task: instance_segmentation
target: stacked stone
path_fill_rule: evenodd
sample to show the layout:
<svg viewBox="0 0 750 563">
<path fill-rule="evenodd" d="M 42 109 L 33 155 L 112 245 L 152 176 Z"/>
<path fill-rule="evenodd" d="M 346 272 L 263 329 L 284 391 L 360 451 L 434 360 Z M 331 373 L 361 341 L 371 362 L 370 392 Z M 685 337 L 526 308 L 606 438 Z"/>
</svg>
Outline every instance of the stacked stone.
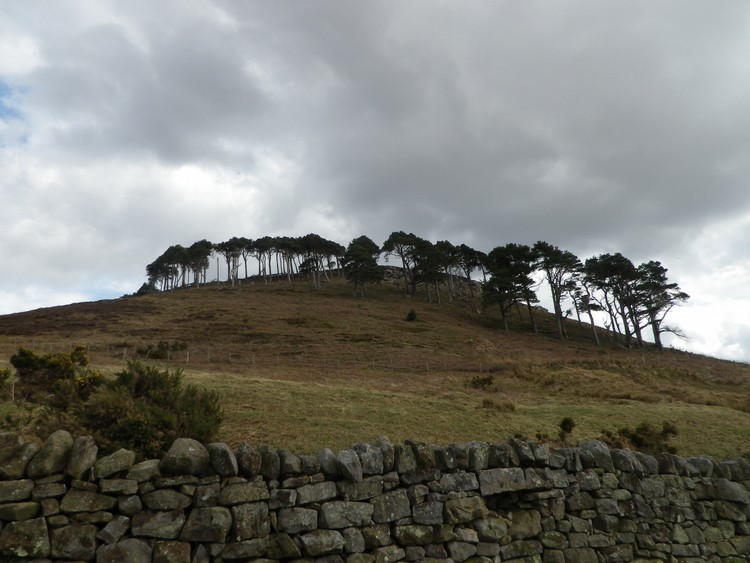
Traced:
<svg viewBox="0 0 750 563">
<path fill-rule="evenodd" d="M 514 439 L 498 444 L 476 442 L 439 447 L 412 440 L 394 445 L 385 437 L 335 453 L 326 448 L 316 456 L 296 455 L 284 449 L 244 444 L 233 451 L 225 443 L 203 445 L 191 439 L 178 439 L 163 459 L 135 463 L 135 454 L 124 449 L 100 458 L 93 439 L 57 431 L 40 448 L 10 434 L 0 434 L 0 561 L 95 561 L 106 562 L 315 561 L 322 562 L 450 561 L 540 563 L 646 561 L 750 561 L 750 463 L 741 459 L 718 462 L 703 456 L 686 459 L 666 453 L 656 457 L 608 447 L 599 441 L 585 441 L 576 448 L 552 449 L 547 445 Z"/>
</svg>

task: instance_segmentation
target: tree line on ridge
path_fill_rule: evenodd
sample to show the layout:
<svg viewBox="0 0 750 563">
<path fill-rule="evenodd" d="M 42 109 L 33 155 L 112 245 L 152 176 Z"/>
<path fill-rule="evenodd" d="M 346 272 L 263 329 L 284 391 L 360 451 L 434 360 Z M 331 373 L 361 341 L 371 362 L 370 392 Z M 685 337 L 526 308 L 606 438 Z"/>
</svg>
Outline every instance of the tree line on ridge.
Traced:
<svg viewBox="0 0 750 563">
<path fill-rule="evenodd" d="M 541 278 L 549 288 L 558 337 L 567 338 L 564 319 L 574 311 L 580 325 L 582 315 L 588 319 L 594 340 L 599 344 L 594 314 L 604 316 L 606 329 L 619 336 L 626 346 L 644 346 L 644 331 L 649 330 L 657 349 L 663 348 L 661 335 L 667 331 L 682 337 L 681 331 L 664 323 L 667 313 L 675 306 L 685 302 L 690 296 L 667 278 L 667 269 L 657 260 L 637 265 L 620 253 L 599 255 L 582 261 L 572 253 L 544 241 L 529 245 L 510 243 L 496 247 L 487 254 L 463 244 L 455 245 L 448 241 L 431 242 L 411 233 L 396 231 L 380 246 L 365 235 L 353 239 L 347 247 L 313 233 L 299 237 L 263 237 L 256 239 L 237 237 L 215 244 L 203 239 L 189 246 L 173 245 L 146 267 L 148 281 L 139 292 L 166 290 L 205 283 L 212 257 L 223 258 L 226 268 L 226 281 L 233 287 L 252 277 L 266 281 L 306 276 L 317 291 L 332 276 L 343 276 L 364 295 L 368 285 L 382 280 L 384 274 L 378 260 L 398 259 L 403 276 L 405 291 L 412 295 L 424 290 L 430 302 L 442 300 L 441 287 L 450 299 L 481 300 L 483 307 L 497 309 L 506 330 L 511 309 L 525 307 L 532 328 L 537 331 L 534 310 Z M 471 277 L 478 273 L 481 277 L 479 297 Z M 247 262 L 252 259 L 257 263 L 257 273 L 250 273 Z"/>
</svg>

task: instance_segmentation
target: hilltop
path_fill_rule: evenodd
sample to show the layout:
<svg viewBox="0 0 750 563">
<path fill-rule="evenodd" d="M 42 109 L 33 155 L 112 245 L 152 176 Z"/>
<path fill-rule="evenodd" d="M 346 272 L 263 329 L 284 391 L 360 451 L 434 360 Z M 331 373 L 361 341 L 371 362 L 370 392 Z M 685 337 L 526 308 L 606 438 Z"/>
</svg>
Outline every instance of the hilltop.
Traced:
<svg viewBox="0 0 750 563">
<path fill-rule="evenodd" d="M 411 297 L 388 282 L 369 289 L 364 298 L 354 298 L 350 286 L 335 278 L 316 293 L 305 280 L 212 285 L 43 309 L 0 317 L 0 368 L 18 347 L 32 348 L 39 353 L 67 351 L 79 344 L 87 346 L 92 364 L 110 373 L 121 369 L 130 358 L 182 368 L 187 381 L 215 389 L 224 399 L 226 419 L 219 438 L 233 445 L 246 440 L 312 452 L 324 446 L 339 448 L 384 434 L 397 441 L 412 437 L 441 444 L 476 439 L 499 441 L 513 434 L 557 441 L 560 421 L 569 416 L 577 424 L 570 438 L 573 442 L 645 423 L 657 428 L 667 421 L 679 430 L 672 443 L 683 456 L 704 453 L 724 457 L 750 451 L 750 366 L 674 350 L 626 349 L 604 336 L 599 348 L 590 340 L 590 328 L 568 319 L 568 340 L 556 339 L 554 316 L 538 309 L 539 334 L 523 324 L 520 315 L 510 319 L 510 331 L 503 330 L 499 319 L 461 301 L 428 304 L 426 295 Z M 405 320 L 412 309 L 417 320 Z M 4 413 L 16 407 L 3 403 Z"/>
</svg>

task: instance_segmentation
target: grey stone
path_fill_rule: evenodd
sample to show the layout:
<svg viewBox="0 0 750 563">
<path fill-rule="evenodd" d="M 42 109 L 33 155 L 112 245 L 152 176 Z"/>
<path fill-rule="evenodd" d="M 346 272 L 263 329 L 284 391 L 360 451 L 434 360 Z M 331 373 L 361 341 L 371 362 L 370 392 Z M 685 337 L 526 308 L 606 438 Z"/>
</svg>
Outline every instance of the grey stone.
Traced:
<svg viewBox="0 0 750 563">
<path fill-rule="evenodd" d="M 280 460 L 280 471 L 281 475 L 296 475 L 302 473 L 302 463 L 299 456 L 292 454 L 288 449 L 280 449 L 278 452 Z"/>
<path fill-rule="evenodd" d="M 82 560 L 93 560 L 96 556 L 97 543 L 96 540 L 97 528 L 95 525 L 87 524 L 83 525 L 74 524 L 56 529 L 50 530 L 51 557 L 63 559 Z"/>
<path fill-rule="evenodd" d="M 269 509 L 274 510 L 281 508 L 292 507 L 296 504 L 297 498 L 297 491 L 293 489 L 274 489 L 270 491 L 270 497 L 268 501 Z"/>
<path fill-rule="evenodd" d="M 134 464 L 136 456 L 135 452 L 125 449 L 121 449 L 96 461 L 93 468 L 94 478 L 107 478 L 120 473 L 128 471 Z"/>
<path fill-rule="evenodd" d="M 140 483 L 152 480 L 160 477 L 161 475 L 159 468 L 160 460 L 156 459 L 149 460 L 146 460 L 132 466 L 128 471 L 126 477 Z"/>
<path fill-rule="evenodd" d="M 75 489 L 71 489 L 63 498 L 59 507 L 63 513 L 74 513 L 104 511 L 111 511 L 117 504 L 117 499 L 112 497 L 89 491 Z"/>
<path fill-rule="evenodd" d="M 740 483 L 731 481 L 725 478 L 720 478 L 716 480 L 716 489 L 719 499 L 745 504 L 750 504 L 750 494 L 745 486 Z"/>
<path fill-rule="evenodd" d="M 347 528 L 340 531 L 345 541 L 345 549 L 346 553 L 361 553 L 365 551 L 365 544 L 363 536 L 361 532 L 358 528 Z"/>
<path fill-rule="evenodd" d="M 328 448 L 324 448 L 318 453 L 318 458 L 322 472 L 328 477 L 338 477 L 338 460 L 336 454 Z"/>
<path fill-rule="evenodd" d="M 520 461 L 514 448 L 509 443 L 491 444 L 489 455 L 489 468 L 501 468 L 516 467 L 520 465 Z"/>
<path fill-rule="evenodd" d="M 142 512 L 133 516 L 131 520 L 131 531 L 133 536 L 138 536 L 162 539 L 175 539 L 179 536 L 186 521 L 185 513 L 180 508 L 172 511 L 166 512 L 159 511 L 155 512 Z"/>
<path fill-rule="evenodd" d="M 311 503 L 322 502 L 335 498 L 337 495 L 337 491 L 336 484 L 330 481 L 324 481 L 324 482 L 313 484 L 303 486 L 297 489 L 297 505 L 303 505 Z"/>
<path fill-rule="evenodd" d="M 374 510 L 374 506 L 370 503 L 362 502 L 338 501 L 332 501 L 322 504 L 319 515 L 319 528 L 340 529 L 355 526 L 359 527 L 366 526 L 372 523 L 372 518 Z"/>
<path fill-rule="evenodd" d="M 117 508 L 120 513 L 126 516 L 132 516 L 142 510 L 143 508 L 142 502 L 140 496 L 136 495 L 129 496 L 120 496 L 117 500 Z"/>
<path fill-rule="evenodd" d="M 32 494 L 32 500 L 37 501 L 52 498 L 61 498 L 67 491 L 67 487 L 64 483 L 58 482 L 52 483 L 40 484 L 38 482 Z"/>
<path fill-rule="evenodd" d="M 17 503 L 8 503 L 0 505 L 0 520 L 7 521 L 15 521 L 30 520 L 36 517 L 40 511 L 40 504 L 37 502 L 19 502 Z"/>
<path fill-rule="evenodd" d="M 442 489 L 445 493 L 457 491 L 469 491 L 479 489 L 479 483 L 475 473 L 462 471 L 457 473 L 449 473 L 445 474 L 440 478 L 439 482 Z"/>
<path fill-rule="evenodd" d="M 262 481 L 254 481 L 252 482 L 242 482 L 230 484 L 224 487 L 221 492 L 219 498 L 219 504 L 223 506 L 228 506 L 250 502 L 254 502 L 269 499 L 270 495 L 266 483 Z"/>
<path fill-rule="evenodd" d="M 533 452 L 530 447 L 528 442 L 515 438 L 510 438 L 508 442 L 516 452 L 520 466 L 530 466 L 534 464 L 535 460 Z"/>
<path fill-rule="evenodd" d="M 477 533 L 480 540 L 489 542 L 498 541 L 508 534 L 508 527 L 509 521 L 501 517 L 488 515 L 488 516 L 475 520 L 472 524 Z"/>
<path fill-rule="evenodd" d="M 443 515 L 444 503 L 437 501 L 429 501 L 417 504 L 412 508 L 414 522 L 418 524 L 433 525 L 443 524 Z"/>
<path fill-rule="evenodd" d="M 16 522 L 10 522 L 3 526 L 0 536 L 0 554 L 7 556 L 23 558 L 44 558 L 50 556 L 50 540 L 45 518 L 34 519 Z"/>
<path fill-rule="evenodd" d="M 148 509 L 152 511 L 170 511 L 178 509 L 183 509 L 189 506 L 192 502 L 192 498 L 189 496 L 174 490 L 168 489 L 157 489 L 157 490 L 141 495 L 141 499 Z"/>
<path fill-rule="evenodd" d="M 363 478 L 362 482 L 344 481 L 337 482 L 338 493 L 346 500 L 354 500 L 352 501 L 366 500 L 382 494 L 384 489 L 384 481 L 383 477 L 378 475 Z"/>
<path fill-rule="evenodd" d="M 224 443 L 211 443 L 206 446 L 209 456 L 209 462 L 214 471 L 221 477 L 229 477 L 238 475 L 239 470 L 237 458 L 228 445 Z"/>
<path fill-rule="evenodd" d="M 130 518 L 122 515 L 118 515 L 113 520 L 106 524 L 104 528 L 95 536 L 106 544 L 111 544 L 120 540 L 130 528 Z"/>
<path fill-rule="evenodd" d="M 337 457 L 338 469 L 339 474 L 344 478 L 356 482 L 362 481 L 363 473 L 361 462 L 359 457 L 355 451 L 351 449 L 346 449 L 341 451 L 340 451 Z"/>
<path fill-rule="evenodd" d="M 259 451 L 254 447 L 247 443 L 243 443 L 236 449 L 235 456 L 238 466 L 238 474 L 245 477 L 254 477 L 260 473 L 262 462 L 262 457 Z"/>
<path fill-rule="evenodd" d="M 272 447 L 266 444 L 262 444 L 257 448 L 261 456 L 261 465 L 259 473 L 268 480 L 278 480 L 281 474 L 280 459 L 278 452 Z"/>
<path fill-rule="evenodd" d="M 615 469 L 625 472 L 643 474 L 643 469 L 640 463 L 632 451 L 625 449 L 611 449 L 610 453 L 612 460 Z"/>
<path fill-rule="evenodd" d="M 407 439 L 405 442 L 405 447 L 411 447 L 418 469 L 432 469 L 436 467 L 435 461 L 434 450 L 429 444 L 413 439 Z"/>
<path fill-rule="evenodd" d="M 312 509 L 302 508 L 283 508 L 279 510 L 277 519 L 279 531 L 293 534 L 297 534 L 301 532 L 308 532 L 317 529 L 318 523 L 318 512 Z"/>
<path fill-rule="evenodd" d="M 115 495 L 132 495 L 138 493 L 138 482 L 131 479 L 101 479 L 99 482 L 99 489 L 102 494 Z"/>
<path fill-rule="evenodd" d="M 392 542 L 390 530 L 390 526 L 386 523 L 381 525 L 375 525 L 361 528 L 360 531 L 362 534 L 365 544 L 367 550 L 371 550 L 388 545 Z"/>
<path fill-rule="evenodd" d="M 192 475 L 201 476 L 207 474 L 211 466 L 209 453 L 205 446 L 196 440 L 188 438 L 177 438 L 168 451 L 162 459 L 159 467 L 160 471 L 163 475 Z"/>
<path fill-rule="evenodd" d="M 507 560 L 525 557 L 532 557 L 540 554 L 543 552 L 543 548 L 540 542 L 528 540 L 517 540 L 501 547 L 500 554 L 503 560 Z M 570 561 L 579 561 L 574 559 L 573 559 Z"/>
<path fill-rule="evenodd" d="M 357 444 L 351 448 L 356 452 L 359 457 L 363 475 L 382 475 L 384 472 L 384 465 L 383 454 L 380 448 L 374 445 L 368 444 Z"/>
<path fill-rule="evenodd" d="M 191 563 L 191 547 L 189 543 L 177 541 L 156 541 L 153 548 L 152 563 Z"/>
<path fill-rule="evenodd" d="M 379 523 L 392 522 L 411 515 L 411 507 L 406 491 L 402 489 L 386 493 L 370 500 L 373 505 L 374 509 L 372 517 L 374 522 Z"/>
<path fill-rule="evenodd" d="M 268 546 L 267 557 L 274 559 L 297 559 L 302 557 L 301 547 L 286 533 L 278 533 L 268 536 Z"/>
<path fill-rule="evenodd" d="M 266 555 L 269 549 L 270 541 L 268 537 L 264 537 L 232 543 L 228 544 L 223 550 L 221 554 L 223 560 L 230 561 L 259 561 L 260 558 Z"/>
<path fill-rule="evenodd" d="M 344 539 L 340 532 L 333 530 L 317 530 L 300 536 L 304 551 L 307 556 L 314 557 L 318 557 L 323 555 L 342 552 L 346 544 Z"/>
<path fill-rule="evenodd" d="M 231 509 L 233 518 L 232 539 L 238 541 L 268 536 L 270 533 L 270 520 L 268 506 L 265 502 L 259 502 L 255 503 L 247 503 L 234 506 Z"/>
<path fill-rule="evenodd" d="M 39 452 L 39 447 L 35 444 L 25 441 L 21 435 L 13 432 L 0 432 L 0 479 L 20 479 L 24 477 L 26 473 L 26 468 L 29 462 Z"/>
<path fill-rule="evenodd" d="M 317 456 L 313 455 L 299 455 L 301 466 L 302 473 L 309 475 L 314 475 L 320 473 L 321 469 L 320 462 Z"/>
<path fill-rule="evenodd" d="M 66 467 L 71 449 L 73 445 L 73 439 L 70 433 L 64 430 L 58 430 L 49 436 L 35 456 L 30 460 L 26 468 L 26 473 L 29 478 L 36 479 L 62 472 Z"/>
<path fill-rule="evenodd" d="M 394 446 L 394 469 L 400 474 L 415 470 L 417 469 L 417 461 L 412 448 L 408 446 L 398 444 Z"/>
<path fill-rule="evenodd" d="M 599 467 L 605 469 L 605 471 L 614 472 L 614 466 L 609 448 L 603 442 L 596 440 L 585 440 L 580 443 L 578 447 L 582 459 L 582 461 L 585 453 L 593 464 L 594 467 Z"/>
<path fill-rule="evenodd" d="M 224 507 L 206 507 L 204 508 L 193 508 L 190 513 L 179 537 L 180 540 L 194 542 L 212 542 L 223 543 L 230 529 L 232 522 L 232 517 L 228 508 Z"/>
<path fill-rule="evenodd" d="M 541 522 L 541 516 L 539 512 L 535 510 L 513 510 L 511 513 L 511 520 L 508 531 L 509 535 L 515 540 L 529 538 L 537 536 L 541 533 L 542 529 Z"/>
<path fill-rule="evenodd" d="M 480 490 L 483 496 L 488 496 L 493 494 L 524 490 L 526 486 L 524 471 L 520 468 L 497 468 L 478 471 L 477 474 L 479 480 Z"/>
<path fill-rule="evenodd" d="M 412 524 L 408 525 L 394 526 L 393 536 L 397 543 L 403 546 L 423 546 L 433 543 L 433 530 L 432 526 Z"/>
<path fill-rule="evenodd" d="M 473 544 L 465 542 L 458 542 L 454 541 L 447 544 L 448 553 L 453 561 L 465 561 L 476 553 L 477 547 Z"/>
<path fill-rule="evenodd" d="M 473 441 L 468 444 L 469 450 L 469 470 L 472 471 L 484 470 L 489 466 L 490 448 L 489 443 L 481 441 Z"/>
<path fill-rule="evenodd" d="M 31 498 L 32 491 L 35 486 L 34 481 L 29 479 L 20 479 L 22 480 L 0 481 L 0 503 L 23 501 Z"/>
<path fill-rule="evenodd" d="M 129 538 L 113 544 L 102 546 L 97 550 L 96 559 L 97 563 L 120 563 L 124 562 L 131 563 L 152 563 L 152 550 L 148 542 L 144 540 L 133 538 Z"/>
<path fill-rule="evenodd" d="M 98 448 L 93 437 L 91 435 L 78 437 L 73 443 L 70 452 L 66 468 L 65 473 L 74 479 L 82 479 L 87 472 L 91 469 L 96 461 L 98 452 Z"/>
<path fill-rule="evenodd" d="M 395 461 L 395 449 L 393 444 L 386 436 L 380 435 L 372 444 L 379 449 L 381 453 L 383 461 L 383 472 L 386 473 L 393 470 Z"/>
<path fill-rule="evenodd" d="M 445 502 L 444 509 L 445 523 L 450 524 L 459 524 L 469 522 L 478 518 L 482 518 L 488 515 L 489 511 L 486 506 L 483 498 L 478 496 L 454 499 L 450 499 Z"/>
</svg>

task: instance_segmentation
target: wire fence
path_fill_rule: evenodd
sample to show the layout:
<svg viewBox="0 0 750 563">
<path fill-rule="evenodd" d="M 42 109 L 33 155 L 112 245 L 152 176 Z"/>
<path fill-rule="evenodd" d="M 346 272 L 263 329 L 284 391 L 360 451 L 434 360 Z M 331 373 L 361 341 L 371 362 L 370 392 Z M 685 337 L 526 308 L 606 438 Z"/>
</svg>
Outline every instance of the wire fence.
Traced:
<svg viewBox="0 0 750 563">
<path fill-rule="evenodd" d="M 426 357 L 426 353 L 409 359 L 384 357 L 341 357 L 304 353 L 257 354 L 252 351 L 241 351 L 211 346 L 192 346 L 182 349 L 148 349 L 104 343 L 93 343 L 84 346 L 92 363 L 107 363 L 111 361 L 145 360 L 159 362 L 175 367 L 188 368 L 192 366 L 197 368 L 223 366 L 238 369 L 251 369 L 266 370 L 275 369 L 328 370 L 360 372 L 365 371 L 384 371 L 410 373 L 454 372 L 477 373 L 496 371 L 499 366 L 478 360 L 463 359 L 445 360 L 434 357 Z M 0 341 L 0 363 L 6 363 L 19 348 L 28 348 L 37 354 L 70 353 L 79 343 L 47 342 L 40 339 L 20 340 Z"/>
</svg>

